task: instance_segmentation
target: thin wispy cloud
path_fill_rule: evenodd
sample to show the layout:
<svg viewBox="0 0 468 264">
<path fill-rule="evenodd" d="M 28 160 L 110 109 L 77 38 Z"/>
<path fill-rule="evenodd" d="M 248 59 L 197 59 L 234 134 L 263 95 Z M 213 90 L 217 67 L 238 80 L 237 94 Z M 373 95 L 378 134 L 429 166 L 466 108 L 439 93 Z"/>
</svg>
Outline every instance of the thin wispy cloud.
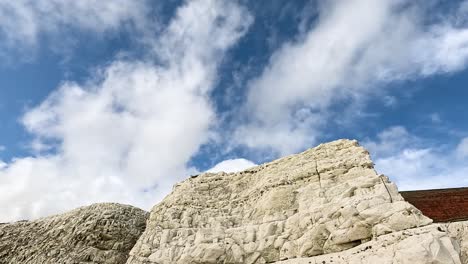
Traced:
<svg viewBox="0 0 468 264">
<path fill-rule="evenodd" d="M 125 28 L 133 32 L 145 30 L 149 25 L 147 8 L 148 0 L 117 0 L 109 1 L 87 0 L 76 1 L 68 0 L 43 0 L 39 1 L 25 0 L 0 1 L 0 36 L 1 40 L 0 47 L 0 59 L 14 63 L 19 60 L 30 61 L 42 44 L 41 40 L 48 39 L 48 46 L 53 49 L 67 49 L 66 45 L 73 44 L 73 34 L 67 34 L 71 31 L 78 32 L 88 32 L 94 34 L 94 37 L 99 38 L 106 34 L 118 31 Z M 9 54 L 14 54 L 16 59 L 10 58 Z"/>
</svg>

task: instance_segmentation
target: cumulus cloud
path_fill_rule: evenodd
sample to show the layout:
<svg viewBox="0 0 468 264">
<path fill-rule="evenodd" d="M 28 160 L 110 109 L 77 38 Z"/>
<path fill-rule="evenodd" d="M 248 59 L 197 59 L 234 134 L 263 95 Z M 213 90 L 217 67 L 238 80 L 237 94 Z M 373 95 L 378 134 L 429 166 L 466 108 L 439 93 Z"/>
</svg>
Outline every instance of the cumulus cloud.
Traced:
<svg viewBox="0 0 468 264">
<path fill-rule="evenodd" d="M 228 172 L 226 173 L 233 172 L 237 172 L 245 170 L 252 167 L 257 166 L 254 162 L 241 158 L 237 159 L 231 159 L 225 160 L 217 164 L 206 172 L 210 172 L 213 173 L 220 172 Z"/>
<path fill-rule="evenodd" d="M 11 163 L 0 165 L 0 203 L 2 207 L 2 221 L 36 217 L 58 212 L 88 203 L 108 201 L 128 203 L 148 209 L 166 194 L 171 188 L 173 183 L 196 170 L 186 165 L 190 159 L 209 138 L 209 131 L 216 119 L 208 94 L 216 82 L 217 68 L 224 54 L 247 31 L 252 19 L 246 10 L 231 2 L 202 0 L 188 2 L 179 8 L 170 23 L 158 38 L 152 41 L 153 49 L 149 52 L 147 61 L 116 60 L 96 72 L 94 77 L 84 83 L 65 82 L 42 103 L 25 114 L 22 122 L 34 138 L 32 144 L 41 146 L 35 156 L 14 159 Z M 116 26 L 120 19 L 104 17 L 92 18 L 94 12 L 90 11 L 91 21 Z M 115 8 L 130 9 L 128 2 L 117 1 L 123 5 Z M 84 1 L 83 3 L 97 2 L 98 6 L 105 5 L 99 1 Z M 119 12 L 109 7 L 111 12 Z"/>
<path fill-rule="evenodd" d="M 363 145 L 369 149 L 374 160 L 377 171 L 390 177 L 398 186 L 400 190 L 412 190 L 457 187 L 468 186 L 468 179 L 466 176 L 468 172 L 468 166 L 466 160 L 458 155 L 468 140 L 462 139 L 457 147 L 449 149 L 443 148 L 434 142 L 420 138 L 410 133 L 404 127 L 390 127 L 379 134 L 376 140 L 363 141 Z"/>
<path fill-rule="evenodd" d="M 338 116 L 333 114 L 333 106 L 358 105 L 372 95 L 380 95 L 385 94 L 383 87 L 389 82 L 423 77 L 462 70 L 468 62 L 468 27 L 454 18 L 461 17 L 466 13 L 466 2 L 452 14 L 444 14 L 445 20 L 429 21 L 428 17 L 435 10 L 422 8 L 419 2 L 386 0 L 382 1 L 362 0 L 352 1 L 327 1 L 320 6 L 318 19 L 311 29 L 295 39 L 285 44 L 271 56 L 270 61 L 260 76 L 250 82 L 248 96 L 244 107 L 248 124 L 242 124 L 235 134 L 237 142 L 253 148 L 271 148 L 282 154 L 295 151 L 315 143 L 317 137 L 322 135 L 322 127 Z"/>
</svg>

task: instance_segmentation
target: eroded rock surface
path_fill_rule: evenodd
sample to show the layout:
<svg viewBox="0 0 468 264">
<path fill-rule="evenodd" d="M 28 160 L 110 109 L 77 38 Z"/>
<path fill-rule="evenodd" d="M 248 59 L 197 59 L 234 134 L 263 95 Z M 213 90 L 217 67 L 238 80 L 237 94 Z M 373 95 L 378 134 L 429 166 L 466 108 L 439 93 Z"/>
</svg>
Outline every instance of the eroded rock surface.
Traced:
<svg viewBox="0 0 468 264">
<path fill-rule="evenodd" d="M 7 224 L 0 224 L 0 263 L 26 263 L 30 264 L 57 263 L 107 263 L 111 264 L 125 263 L 128 257 L 128 253 L 145 228 L 148 213 L 140 209 L 131 206 L 111 203 L 104 203 L 79 208 L 64 214 L 43 218 L 33 221 L 23 221 Z"/>
<path fill-rule="evenodd" d="M 458 233 L 447 232 L 447 228 L 453 228 L 460 223 L 455 223 L 451 224 L 435 224 L 419 228 L 410 229 L 377 237 L 370 241 L 353 248 L 340 252 L 307 258 L 300 258 L 276 262 L 278 264 L 377 264 L 431 264 L 435 263 L 446 264 L 464 264 L 468 263 L 465 254 L 460 260 L 459 244 L 460 238 L 457 239 Z M 468 222 L 464 222 L 465 227 Z"/>
<path fill-rule="evenodd" d="M 395 185 L 384 176 L 376 173 L 368 152 L 355 141 L 337 140 L 303 152 L 252 168 L 240 173 L 208 173 L 188 179 L 177 185 L 172 193 L 152 209 L 147 228 L 131 252 L 128 263 L 271 263 L 283 260 L 303 258 L 343 251 L 353 248 L 358 251 L 360 245 L 373 238 L 399 236 L 399 231 L 427 225 L 433 222 L 413 206 L 402 199 Z M 444 231 L 435 234 L 429 233 L 408 235 L 407 240 L 394 241 L 394 246 L 400 245 L 403 250 L 410 239 L 423 239 L 429 244 L 446 248 L 451 256 L 456 249 L 449 246 Z M 436 244 L 429 239 L 434 236 Z"/>
<path fill-rule="evenodd" d="M 468 264 L 468 221 L 460 221 L 462 222 L 458 222 L 439 224 L 442 228 L 443 230 L 447 230 L 448 234 L 452 237 L 458 242 L 460 249 L 460 254 L 461 260 L 463 264 Z"/>
</svg>

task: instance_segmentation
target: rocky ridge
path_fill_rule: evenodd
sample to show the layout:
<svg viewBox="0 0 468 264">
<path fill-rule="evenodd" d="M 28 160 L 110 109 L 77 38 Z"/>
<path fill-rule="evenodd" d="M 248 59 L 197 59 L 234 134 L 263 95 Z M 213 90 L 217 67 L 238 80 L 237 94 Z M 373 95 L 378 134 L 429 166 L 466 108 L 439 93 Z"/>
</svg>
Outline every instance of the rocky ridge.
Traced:
<svg viewBox="0 0 468 264">
<path fill-rule="evenodd" d="M 115 204 L 98 204 L 77 209 L 65 214 L 32 221 L 0 225 L 0 263 L 118 263 L 141 264 L 190 263 L 235 263 L 338 264 L 353 263 L 416 264 L 421 263 L 468 264 L 468 222 L 442 223 L 435 224 L 412 205 L 406 202 L 398 192 L 397 188 L 386 176 L 376 173 L 368 152 L 355 141 L 347 140 L 339 140 L 323 144 L 299 154 L 293 155 L 237 173 L 207 173 L 192 177 L 174 186 L 174 191 L 160 203 L 154 206 L 150 214 L 134 207 Z"/>
</svg>

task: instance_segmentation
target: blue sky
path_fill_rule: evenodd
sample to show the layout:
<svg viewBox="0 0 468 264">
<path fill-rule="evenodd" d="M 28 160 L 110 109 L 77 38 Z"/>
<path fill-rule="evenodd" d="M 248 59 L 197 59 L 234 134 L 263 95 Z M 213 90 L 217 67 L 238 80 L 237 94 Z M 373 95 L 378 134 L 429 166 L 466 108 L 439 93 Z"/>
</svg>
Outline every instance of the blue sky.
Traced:
<svg viewBox="0 0 468 264">
<path fill-rule="evenodd" d="M 3 220 L 33 218 L 70 209 L 85 204 L 108 201 L 128 203 L 148 209 L 170 192 L 172 185 L 190 175 L 208 170 L 237 170 L 307 149 L 323 142 L 344 138 L 356 139 L 370 151 L 378 172 L 387 175 L 403 190 L 468 186 L 468 104 L 468 1 L 374 1 L 368 0 L 334 1 L 169 1 L 163 4 L 148 0 L 19 1 L 0 3 L 0 205 L 5 211 Z"/>
</svg>

